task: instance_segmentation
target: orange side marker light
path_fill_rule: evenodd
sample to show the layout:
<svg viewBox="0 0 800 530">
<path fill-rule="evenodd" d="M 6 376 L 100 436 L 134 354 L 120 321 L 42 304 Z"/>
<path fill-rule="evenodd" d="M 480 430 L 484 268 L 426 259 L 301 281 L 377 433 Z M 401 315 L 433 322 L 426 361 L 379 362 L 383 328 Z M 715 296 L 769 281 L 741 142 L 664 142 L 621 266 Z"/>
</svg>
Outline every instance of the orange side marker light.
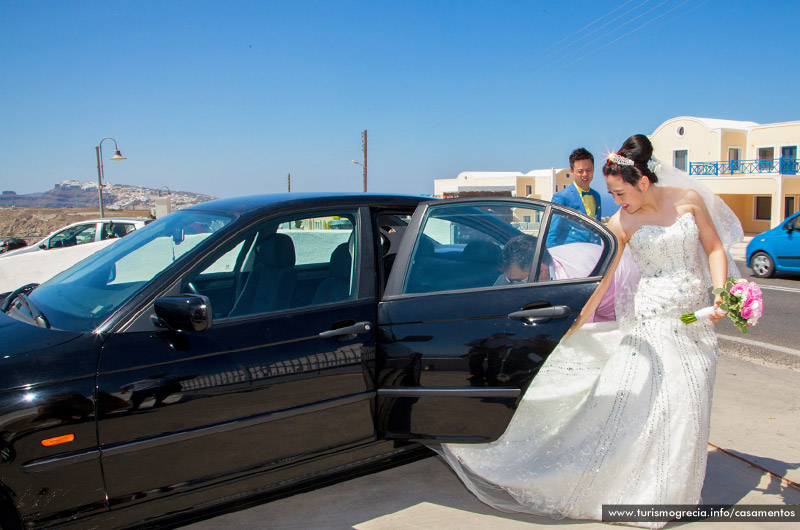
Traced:
<svg viewBox="0 0 800 530">
<path fill-rule="evenodd" d="M 49 447 L 57 445 L 74 441 L 76 435 L 72 434 L 63 435 L 51 438 L 45 439 L 41 441 L 41 445 L 45 447 Z"/>
</svg>

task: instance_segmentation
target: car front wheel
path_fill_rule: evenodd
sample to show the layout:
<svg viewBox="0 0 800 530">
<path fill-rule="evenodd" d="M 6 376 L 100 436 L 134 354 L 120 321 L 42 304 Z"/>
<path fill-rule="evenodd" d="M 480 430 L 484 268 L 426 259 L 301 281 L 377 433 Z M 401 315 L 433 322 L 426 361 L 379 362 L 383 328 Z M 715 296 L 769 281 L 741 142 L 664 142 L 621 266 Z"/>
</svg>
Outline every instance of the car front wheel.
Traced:
<svg viewBox="0 0 800 530">
<path fill-rule="evenodd" d="M 761 278 L 767 278 L 773 276 L 774 272 L 774 263 L 771 257 L 767 254 L 763 252 L 756 252 L 751 259 L 751 267 L 755 276 Z"/>
</svg>

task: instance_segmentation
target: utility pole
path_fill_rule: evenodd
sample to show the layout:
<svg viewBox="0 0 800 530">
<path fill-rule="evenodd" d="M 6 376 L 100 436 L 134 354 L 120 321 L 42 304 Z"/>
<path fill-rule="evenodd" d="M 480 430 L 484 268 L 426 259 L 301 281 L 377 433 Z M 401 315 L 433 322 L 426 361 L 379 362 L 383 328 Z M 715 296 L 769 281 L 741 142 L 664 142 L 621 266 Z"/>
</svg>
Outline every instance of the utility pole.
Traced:
<svg viewBox="0 0 800 530">
<path fill-rule="evenodd" d="M 363 192 L 366 193 L 367 191 L 367 130 L 364 130 L 363 133 Z"/>
<path fill-rule="evenodd" d="M 363 192 L 366 193 L 367 191 L 367 130 L 364 130 L 362 134 L 363 154 L 363 163 L 352 159 L 351 163 L 353 164 L 362 166 L 363 170 Z"/>
<path fill-rule="evenodd" d="M 291 175 L 289 172 L 288 177 L 288 192 L 291 192 Z"/>
</svg>

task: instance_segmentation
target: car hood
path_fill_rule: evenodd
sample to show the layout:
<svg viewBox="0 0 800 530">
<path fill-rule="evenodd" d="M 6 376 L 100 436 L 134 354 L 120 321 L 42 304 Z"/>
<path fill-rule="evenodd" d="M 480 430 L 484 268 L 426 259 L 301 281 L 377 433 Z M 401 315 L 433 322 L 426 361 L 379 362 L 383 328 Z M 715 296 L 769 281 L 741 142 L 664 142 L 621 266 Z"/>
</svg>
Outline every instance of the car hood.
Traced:
<svg viewBox="0 0 800 530">
<path fill-rule="evenodd" d="M 39 242 L 35 244 L 5 252 L 4 252 L 0 257 L 16 256 L 33 252 L 41 251 L 42 249 L 38 247 Z"/>
<path fill-rule="evenodd" d="M 784 236 L 783 231 L 780 226 L 778 226 L 754 236 L 748 243 L 746 248 L 748 252 L 752 252 L 754 249 L 758 249 L 758 247 L 763 245 L 766 241 L 775 239 Z"/>
<path fill-rule="evenodd" d="M 70 348 L 60 347 L 82 336 L 82 333 L 42 328 L 14 319 L 0 312 L 0 391 L 26 384 L 30 384 L 47 380 L 59 379 L 72 377 L 86 370 L 87 366 L 76 359 L 68 359 Z M 69 367 L 73 364 L 75 372 Z"/>
</svg>

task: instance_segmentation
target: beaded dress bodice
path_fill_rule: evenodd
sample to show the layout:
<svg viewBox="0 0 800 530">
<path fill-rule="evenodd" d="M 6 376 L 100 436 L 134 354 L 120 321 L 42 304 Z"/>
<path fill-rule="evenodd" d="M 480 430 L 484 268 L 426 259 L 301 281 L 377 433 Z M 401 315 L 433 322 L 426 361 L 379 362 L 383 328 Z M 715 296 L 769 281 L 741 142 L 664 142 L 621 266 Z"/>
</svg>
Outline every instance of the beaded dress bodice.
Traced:
<svg viewBox="0 0 800 530">
<path fill-rule="evenodd" d="M 701 272 L 699 232 L 691 213 L 684 213 L 671 226 L 643 225 L 632 236 L 629 241 L 633 257 L 638 267 L 641 276 L 639 285 L 634 297 L 634 313 L 638 319 L 660 316 L 676 316 L 699 309 L 708 304 L 708 287 Z"/>
</svg>

